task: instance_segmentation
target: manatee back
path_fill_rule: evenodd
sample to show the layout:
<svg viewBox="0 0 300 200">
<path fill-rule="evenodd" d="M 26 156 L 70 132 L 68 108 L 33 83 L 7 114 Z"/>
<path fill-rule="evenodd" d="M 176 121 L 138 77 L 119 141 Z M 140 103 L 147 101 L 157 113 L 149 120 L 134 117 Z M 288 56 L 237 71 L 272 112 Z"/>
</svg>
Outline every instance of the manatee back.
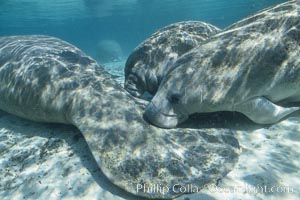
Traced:
<svg viewBox="0 0 300 200">
<path fill-rule="evenodd" d="M 232 25 L 223 31 L 213 36 L 198 47 L 193 49 L 176 60 L 174 64 L 174 70 L 168 74 L 168 76 L 164 82 L 171 86 L 169 90 L 185 92 L 186 99 L 181 101 L 200 102 L 209 102 L 206 106 L 211 105 L 215 112 L 217 109 L 216 102 L 223 106 L 217 110 L 231 107 L 233 103 L 245 101 L 249 99 L 261 96 L 266 97 L 273 102 L 288 101 L 299 101 L 300 61 L 299 57 L 300 47 L 300 20 L 299 13 L 300 5 L 299 1 L 291 1 L 266 9 L 244 19 Z M 165 94 L 167 89 L 161 89 L 156 93 Z M 228 102 L 228 106 L 224 106 L 224 102 Z M 164 84 L 161 88 L 168 85 Z"/>
<path fill-rule="evenodd" d="M 70 106 L 74 95 L 86 82 L 85 74 L 88 74 L 89 69 L 93 69 L 99 67 L 96 62 L 87 56 L 81 51 L 75 47 L 59 39 L 53 37 L 38 35 L 32 35 L 30 36 L 18 36 L 0 37 L 0 109 L 21 117 L 35 121 L 69 123 L 67 115 Z"/>
<path fill-rule="evenodd" d="M 211 24 L 200 21 L 184 21 L 182 22 L 175 23 L 161 29 L 154 33 L 137 47 L 134 50 L 128 57 L 124 71 L 125 73 L 125 82 L 124 87 L 128 92 L 137 97 L 144 98 L 143 95 L 146 92 L 154 96 L 164 76 L 170 71 L 174 69 L 173 64 L 177 58 L 199 45 L 212 36 L 221 31 L 220 29 Z"/>
</svg>

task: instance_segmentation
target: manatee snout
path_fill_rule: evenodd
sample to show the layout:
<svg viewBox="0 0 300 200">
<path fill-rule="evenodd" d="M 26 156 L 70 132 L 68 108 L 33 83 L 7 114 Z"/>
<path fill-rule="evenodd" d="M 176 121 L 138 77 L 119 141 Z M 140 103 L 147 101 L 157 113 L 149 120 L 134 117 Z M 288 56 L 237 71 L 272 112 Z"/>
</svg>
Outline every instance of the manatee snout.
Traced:
<svg viewBox="0 0 300 200">
<path fill-rule="evenodd" d="M 167 114 L 163 112 L 151 101 L 147 106 L 145 110 L 144 116 L 147 121 L 152 124 L 158 127 L 167 129 L 174 128 L 180 123 L 186 120 L 188 117 L 184 115 L 172 114 Z"/>
</svg>

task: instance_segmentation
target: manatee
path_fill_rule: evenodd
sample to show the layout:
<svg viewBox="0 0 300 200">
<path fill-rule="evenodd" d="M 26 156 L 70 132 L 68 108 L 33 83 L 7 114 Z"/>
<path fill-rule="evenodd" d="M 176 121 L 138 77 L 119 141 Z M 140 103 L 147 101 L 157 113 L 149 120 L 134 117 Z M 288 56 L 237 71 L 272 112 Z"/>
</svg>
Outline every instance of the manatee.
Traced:
<svg viewBox="0 0 300 200">
<path fill-rule="evenodd" d="M 123 57 L 123 51 L 121 46 L 118 42 L 114 40 L 106 39 L 107 40 L 102 40 L 97 43 L 96 48 L 96 60 L 100 61 L 102 63 L 107 63 L 121 61 Z"/>
<path fill-rule="evenodd" d="M 175 69 L 168 74 L 161 84 L 155 96 L 146 108 L 145 117 L 152 123 L 160 127 L 171 128 L 186 120 L 192 113 L 207 113 L 221 111 L 236 111 L 243 114 L 256 123 L 261 124 L 268 124 L 275 123 L 299 109 L 299 107 L 291 106 L 292 103 L 299 102 L 300 98 L 300 32 L 299 1 L 290 1 L 264 10 L 234 24 L 227 29 L 217 34 L 203 44 L 180 57 L 173 65 Z"/>
<path fill-rule="evenodd" d="M 157 90 L 163 77 L 171 70 L 173 69 L 173 64 L 178 57 L 190 50 L 213 35 L 220 31 L 220 29 L 208 23 L 197 21 L 185 21 L 172 24 L 157 31 L 135 48 L 128 58 L 125 67 L 125 82 L 124 86 L 126 90 L 134 96 L 142 98 L 146 100 L 150 100 Z"/>
<path fill-rule="evenodd" d="M 168 130 L 149 125 L 142 117 L 143 111 L 146 105 L 143 101 L 138 101 L 129 94 L 100 66 L 94 60 L 72 45 L 57 38 L 40 35 L 29 35 L 25 36 L 14 36 L 0 37 L 0 109 L 17 116 L 38 122 L 71 124 L 77 127 L 84 137 L 98 165 L 111 182 L 129 192 L 139 196 L 162 199 L 175 197 L 190 192 L 196 192 L 207 184 L 214 183 L 231 171 L 238 159 L 239 145 L 231 130 L 223 129 L 184 129 Z M 197 190 L 179 192 L 180 187 L 187 187 L 192 184 Z"/>
</svg>

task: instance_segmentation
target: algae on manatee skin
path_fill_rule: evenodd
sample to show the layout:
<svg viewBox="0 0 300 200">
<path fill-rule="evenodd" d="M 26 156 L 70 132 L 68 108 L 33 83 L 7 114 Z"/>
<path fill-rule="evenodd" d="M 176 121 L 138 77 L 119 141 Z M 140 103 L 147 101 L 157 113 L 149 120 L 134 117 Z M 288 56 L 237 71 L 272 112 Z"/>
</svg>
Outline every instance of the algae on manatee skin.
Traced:
<svg viewBox="0 0 300 200">
<path fill-rule="evenodd" d="M 121 170 L 124 174 L 128 174 L 133 177 L 139 177 L 140 174 L 143 170 L 145 166 L 145 162 L 142 160 L 136 160 L 130 159 L 132 160 L 125 160 L 124 159 L 123 164 L 120 168 L 120 172 Z"/>
</svg>

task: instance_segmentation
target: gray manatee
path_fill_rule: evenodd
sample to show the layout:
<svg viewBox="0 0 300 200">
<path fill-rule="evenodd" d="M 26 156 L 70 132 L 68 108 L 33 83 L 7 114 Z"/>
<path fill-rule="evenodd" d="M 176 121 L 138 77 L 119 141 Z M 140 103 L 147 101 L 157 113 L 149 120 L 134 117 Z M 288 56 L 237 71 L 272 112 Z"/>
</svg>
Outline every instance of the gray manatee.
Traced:
<svg viewBox="0 0 300 200">
<path fill-rule="evenodd" d="M 175 197 L 186 193 L 198 191 L 207 184 L 214 183 L 228 173 L 237 161 L 239 144 L 233 136 L 231 131 L 223 129 L 205 129 L 201 130 L 189 129 L 166 130 L 151 126 L 141 117 L 146 104 L 136 100 L 131 96 L 100 66 L 92 59 L 77 48 L 57 38 L 39 35 L 29 35 L 25 36 L 16 36 L 0 37 L 0 109 L 21 117 L 38 122 L 50 122 L 72 124 L 78 128 L 83 135 L 98 165 L 111 182 L 131 193 L 145 197 L 162 199 Z M 187 187 L 192 184 L 196 190 L 180 192 L 181 187 Z"/>
<path fill-rule="evenodd" d="M 106 39 L 108 40 L 103 40 L 99 41 L 96 45 L 96 58 L 99 62 L 104 63 L 114 62 L 122 60 L 123 55 L 123 51 L 122 48 L 118 42 L 114 40 L 112 40 Z"/>
<path fill-rule="evenodd" d="M 178 57 L 190 50 L 213 35 L 220 31 L 220 29 L 210 24 L 199 21 L 185 21 L 172 24 L 157 31 L 135 48 L 128 58 L 125 67 L 125 82 L 124 86 L 126 90 L 134 96 L 149 100 L 156 92 L 162 79 L 167 73 L 173 69 L 173 64 Z"/>
<path fill-rule="evenodd" d="M 146 118 L 152 123 L 160 127 L 171 128 L 184 121 L 193 113 L 204 113 L 220 111 L 236 111 L 242 113 L 255 122 L 261 124 L 275 123 L 291 113 L 297 111 L 300 107 L 284 107 L 279 105 L 287 104 L 300 101 L 300 30 L 299 1 L 290 1 L 264 10 L 238 22 L 204 42 L 199 48 L 195 48 L 181 57 L 173 64 L 175 69 L 168 74 L 162 82 L 155 96 L 147 107 L 145 113 Z"/>
</svg>

